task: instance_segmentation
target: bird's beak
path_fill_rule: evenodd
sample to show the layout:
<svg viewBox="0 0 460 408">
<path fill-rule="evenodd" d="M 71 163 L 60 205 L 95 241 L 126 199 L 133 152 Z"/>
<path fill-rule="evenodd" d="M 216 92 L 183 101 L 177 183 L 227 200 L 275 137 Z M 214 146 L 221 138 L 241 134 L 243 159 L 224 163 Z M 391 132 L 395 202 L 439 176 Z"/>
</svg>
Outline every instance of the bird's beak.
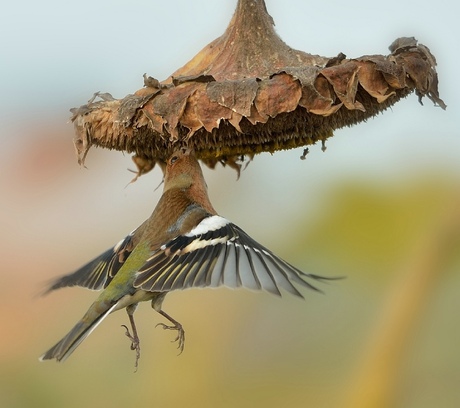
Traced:
<svg viewBox="0 0 460 408">
<path fill-rule="evenodd" d="M 185 147 L 181 149 L 182 154 L 186 156 L 194 156 L 195 154 L 194 149 L 186 147 Z"/>
</svg>

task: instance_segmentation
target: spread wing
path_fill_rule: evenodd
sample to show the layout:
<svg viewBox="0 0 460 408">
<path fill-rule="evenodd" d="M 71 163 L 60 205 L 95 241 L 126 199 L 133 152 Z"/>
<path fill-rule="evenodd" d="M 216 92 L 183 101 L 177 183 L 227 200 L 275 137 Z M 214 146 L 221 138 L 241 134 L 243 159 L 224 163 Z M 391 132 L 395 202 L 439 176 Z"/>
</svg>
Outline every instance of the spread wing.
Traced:
<svg viewBox="0 0 460 408">
<path fill-rule="evenodd" d="M 45 291 L 45 294 L 49 292 L 60 288 L 76 286 L 84 287 L 93 290 L 99 290 L 106 287 L 117 273 L 134 248 L 145 225 L 144 223 L 114 246 L 74 272 L 70 274 L 62 276 L 54 280 Z"/>
<path fill-rule="evenodd" d="M 264 290 L 277 295 L 281 295 L 280 288 L 300 297 L 304 297 L 293 284 L 298 284 L 312 289 L 319 290 L 306 280 L 324 280 L 328 279 L 316 275 L 306 274 L 275 255 L 269 250 L 258 243 L 237 226 L 224 218 L 216 215 L 210 216 L 204 219 L 193 229 L 185 235 L 181 235 L 167 242 L 154 252 L 139 271 L 134 282 L 134 286 L 148 291 L 166 291 L 179 290 L 194 287 L 217 287 L 222 285 L 233 288 L 243 287 L 255 290 Z"/>
</svg>

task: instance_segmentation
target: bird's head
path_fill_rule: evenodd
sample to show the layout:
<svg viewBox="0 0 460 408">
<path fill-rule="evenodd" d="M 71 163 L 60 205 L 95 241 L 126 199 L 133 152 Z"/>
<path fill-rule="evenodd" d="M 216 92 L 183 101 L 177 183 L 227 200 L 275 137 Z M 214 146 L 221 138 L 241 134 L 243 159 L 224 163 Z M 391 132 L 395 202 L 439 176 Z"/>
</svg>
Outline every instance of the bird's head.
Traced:
<svg viewBox="0 0 460 408">
<path fill-rule="evenodd" d="M 193 184 L 198 182 L 199 183 L 204 182 L 201 168 L 196 158 L 192 149 L 182 148 L 173 153 L 166 162 L 166 166 L 164 180 L 164 191 L 174 188 L 184 189 L 189 187 Z"/>
</svg>

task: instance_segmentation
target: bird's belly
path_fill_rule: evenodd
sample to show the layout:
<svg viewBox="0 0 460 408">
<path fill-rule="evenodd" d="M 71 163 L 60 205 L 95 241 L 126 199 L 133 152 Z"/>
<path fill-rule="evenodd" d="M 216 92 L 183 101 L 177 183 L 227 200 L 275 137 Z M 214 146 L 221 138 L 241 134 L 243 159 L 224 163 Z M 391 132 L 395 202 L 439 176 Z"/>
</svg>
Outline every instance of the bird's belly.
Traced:
<svg viewBox="0 0 460 408">
<path fill-rule="evenodd" d="M 130 295 L 126 295 L 121 298 L 118 302 L 116 307 L 114 311 L 122 309 L 127 307 L 133 304 L 136 304 L 143 301 L 149 301 L 153 299 L 158 294 L 155 292 L 150 292 L 142 290 L 137 290 L 134 294 Z"/>
</svg>

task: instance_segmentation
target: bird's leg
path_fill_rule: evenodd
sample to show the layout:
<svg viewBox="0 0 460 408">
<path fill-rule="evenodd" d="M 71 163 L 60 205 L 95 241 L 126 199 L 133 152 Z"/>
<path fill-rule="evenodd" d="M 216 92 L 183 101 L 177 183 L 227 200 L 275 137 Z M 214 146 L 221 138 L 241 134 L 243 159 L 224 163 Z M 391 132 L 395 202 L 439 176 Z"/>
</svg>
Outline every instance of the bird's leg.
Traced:
<svg viewBox="0 0 460 408">
<path fill-rule="evenodd" d="M 162 326 L 166 330 L 175 330 L 178 332 L 177 337 L 172 342 L 178 342 L 178 349 L 180 350 L 179 354 L 181 354 L 183 351 L 185 343 L 185 332 L 181 324 L 166 313 L 162 309 L 162 303 L 167 293 L 168 292 L 157 292 L 152 300 L 152 308 L 157 312 L 163 316 L 173 324 L 171 327 L 163 323 L 159 323 L 155 326 Z"/>
<path fill-rule="evenodd" d="M 137 304 L 134 304 L 127 307 L 126 309 L 129 319 L 132 331 L 132 334 L 130 333 L 128 328 L 126 325 L 122 325 L 126 330 L 126 335 L 131 341 L 131 350 L 135 350 L 136 352 L 135 371 L 137 371 L 138 366 L 138 362 L 140 358 L 140 340 L 138 336 L 137 330 L 134 319 L 134 313 L 137 307 Z"/>
<path fill-rule="evenodd" d="M 185 332 L 181 324 L 166 313 L 162 310 L 161 309 L 156 311 L 170 321 L 174 325 L 170 326 L 163 323 L 159 323 L 155 326 L 161 326 L 166 330 L 177 330 L 178 333 L 176 338 L 172 341 L 174 342 L 178 342 L 178 349 L 180 350 L 179 354 L 181 354 L 183 351 L 185 343 Z"/>
</svg>

